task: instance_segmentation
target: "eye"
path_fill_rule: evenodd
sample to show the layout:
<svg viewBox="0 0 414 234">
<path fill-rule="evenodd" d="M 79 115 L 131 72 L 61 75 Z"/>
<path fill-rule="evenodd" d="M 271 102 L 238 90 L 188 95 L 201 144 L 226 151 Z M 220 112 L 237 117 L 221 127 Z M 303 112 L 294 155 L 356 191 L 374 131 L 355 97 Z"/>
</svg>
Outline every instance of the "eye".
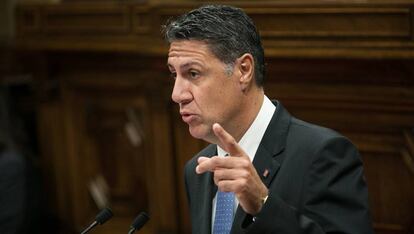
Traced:
<svg viewBox="0 0 414 234">
<path fill-rule="evenodd" d="M 176 79 L 177 74 L 175 73 L 177 72 L 172 72 L 171 71 L 170 76 L 172 79 Z"/>
<path fill-rule="evenodd" d="M 196 79 L 200 76 L 199 73 L 199 72 L 192 70 L 191 71 L 190 69 L 189 74 L 192 79 Z"/>
</svg>

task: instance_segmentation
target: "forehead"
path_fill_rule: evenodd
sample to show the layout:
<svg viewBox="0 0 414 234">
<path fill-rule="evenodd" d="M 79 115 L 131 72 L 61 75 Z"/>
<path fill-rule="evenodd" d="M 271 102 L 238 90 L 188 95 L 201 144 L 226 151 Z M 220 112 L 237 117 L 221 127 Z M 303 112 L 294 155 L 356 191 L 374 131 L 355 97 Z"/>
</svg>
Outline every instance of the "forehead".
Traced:
<svg viewBox="0 0 414 234">
<path fill-rule="evenodd" d="M 182 40 L 178 41 L 173 41 L 170 45 L 168 56 L 168 64 L 173 65 L 178 62 L 191 62 L 195 61 L 202 62 L 208 62 L 205 60 L 218 59 L 214 55 L 209 48 L 207 43 L 202 41 L 192 40 Z"/>
</svg>

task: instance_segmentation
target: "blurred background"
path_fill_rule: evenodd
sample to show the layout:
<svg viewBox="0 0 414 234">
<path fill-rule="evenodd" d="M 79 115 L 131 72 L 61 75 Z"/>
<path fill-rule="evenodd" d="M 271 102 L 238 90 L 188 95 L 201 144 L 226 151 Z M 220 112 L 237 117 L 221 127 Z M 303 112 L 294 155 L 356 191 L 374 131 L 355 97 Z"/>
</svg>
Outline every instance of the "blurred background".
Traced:
<svg viewBox="0 0 414 234">
<path fill-rule="evenodd" d="M 173 84 L 166 67 L 167 45 L 162 41 L 161 26 L 169 19 L 206 2 L 199 0 L 2 0 L 0 5 L 0 233 L 77 233 L 91 222 L 100 209 L 107 206 L 111 207 L 115 215 L 108 223 L 95 229 L 94 233 L 127 233 L 134 217 L 141 211 L 147 211 L 152 218 L 140 233 L 190 233 L 190 224 L 183 182 L 184 163 L 206 144 L 191 138 L 186 125 L 181 122 L 177 106 L 169 99 Z M 414 0 L 368 0 L 362 1 L 316 0 L 238 1 L 211 1 L 242 7 L 254 20 L 261 33 L 267 59 L 267 78 L 264 89 L 270 98 L 281 100 L 290 112 L 301 119 L 335 129 L 350 138 L 359 148 L 364 164 L 374 228 L 378 234 L 414 234 Z"/>
</svg>

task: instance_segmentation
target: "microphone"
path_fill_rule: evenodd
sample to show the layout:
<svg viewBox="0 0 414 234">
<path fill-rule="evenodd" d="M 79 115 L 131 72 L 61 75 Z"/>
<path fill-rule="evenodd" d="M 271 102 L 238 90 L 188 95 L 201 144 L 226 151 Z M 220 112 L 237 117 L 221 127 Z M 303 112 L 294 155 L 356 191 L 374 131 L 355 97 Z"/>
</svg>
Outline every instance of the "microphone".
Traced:
<svg viewBox="0 0 414 234">
<path fill-rule="evenodd" d="M 91 224 L 85 229 L 81 232 L 81 234 L 85 234 L 87 233 L 93 228 L 97 225 L 99 224 L 101 225 L 111 218 L 113 215 L 112 210 L 108 208 L 104 208 L 99 212 L 95 218 L 94 222 Z"/>
<path fill-rule="evenodd" d="M 141 212 L 135 219 L 131 225 L 128 234 L 131 234 L 137 231 L 143 227 L 145 223 L 149 220 L 149 215 L 145 212 Z"/>
</svg>

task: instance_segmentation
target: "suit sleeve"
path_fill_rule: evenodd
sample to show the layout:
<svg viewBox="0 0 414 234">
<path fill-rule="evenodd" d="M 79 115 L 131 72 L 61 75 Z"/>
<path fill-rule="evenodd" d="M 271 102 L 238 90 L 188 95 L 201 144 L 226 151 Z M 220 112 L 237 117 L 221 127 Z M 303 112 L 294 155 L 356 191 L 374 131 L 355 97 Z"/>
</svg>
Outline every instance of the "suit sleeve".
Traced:
<svg viewBox="0 0 414 234">
<path fill-rule="evenodd" d="M 253 234 L 254 233 L 313 234 L 323 234 L 327 233 L 344 234 L 369 234 L 373 233 L 369 214 L 367 188 L 364 180 L 362 163 L 357 150 L 345 137 L 335 137 L 328 140 L 317 149 L 312 156 L 312 161 L 304 179 L 302 190 L 303 191 L 301 204 L 297 207 L 288 204 L 269 188 L 269 196 L 260 213 L 253 220 L 251 216 L 246 215 L 242 226 L 245 233 Z"/>
</svg>

